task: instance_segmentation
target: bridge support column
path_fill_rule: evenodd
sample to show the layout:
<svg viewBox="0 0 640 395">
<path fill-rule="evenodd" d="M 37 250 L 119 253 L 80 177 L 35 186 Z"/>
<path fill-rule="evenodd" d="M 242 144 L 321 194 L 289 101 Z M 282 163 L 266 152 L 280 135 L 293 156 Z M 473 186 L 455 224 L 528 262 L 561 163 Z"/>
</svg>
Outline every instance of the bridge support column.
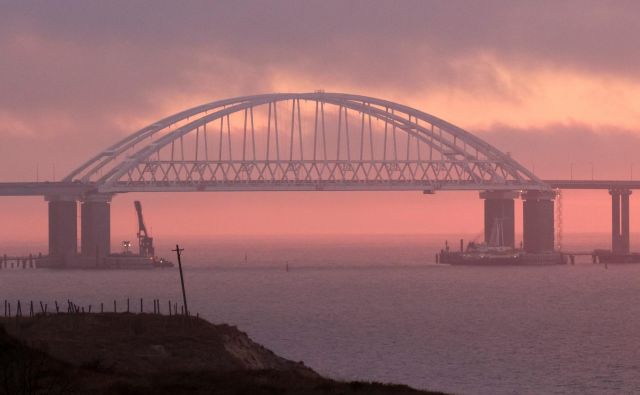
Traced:
<svg viewBox="0 0 640 395">
<path fill-rule="evenodd" d="M 77 205 L 74 197 L 45 197 L 48 202 L 49 240 L 49 255 L 54 263 L 51 264 L 62 265 L 67 260 L 77 254 Z"/>
<path fill-rule="evenodd" d="M 621 192 L 621 240 L 622 248 L 623 252 L 628 254 L 630 251 L 630 219 L 629 200 L 631 192 L 630 190 L 625 190 Z"/>
<path fill-rule="evenodd" d="M 480 198 L 484 200 L 484 235 L 485 243 L 513 247 L 515 246 L 514 200 L 519 194 L 513 191 L 485 191 L 480 193 Z"/>
<path fill-rule="evenodd" d="M 609 191 L 612 198 L 612 252 L 625 254 L 630 252 L 630 248 L 629 199 L 631 191 L 627 189 L 613 189 Z"/>
<path fill-rule="evenodd" d="M 554 201 L 556 193 L 552 191 L 527 191 L 522 195 L 523 201 L 523 247 L 526 252 L 536 253 L 540 252 L 553 251 L 555 247 L 554 232 Z"/>
<path fill-rule="evenodd" d="M 94 196 L 82 202 L 81 207 L 81 254 L 85 257 L 95 257 L 97 261 L 110 254 L 110 205 L 111 195 L 100 196 Z"/>
</svg>

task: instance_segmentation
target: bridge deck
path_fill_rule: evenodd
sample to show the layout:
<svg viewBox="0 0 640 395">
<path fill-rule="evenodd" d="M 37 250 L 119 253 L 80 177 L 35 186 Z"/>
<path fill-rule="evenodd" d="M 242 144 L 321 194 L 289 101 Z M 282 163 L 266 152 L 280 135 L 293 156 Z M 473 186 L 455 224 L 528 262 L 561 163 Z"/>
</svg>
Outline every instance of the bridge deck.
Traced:
<svg viewBox="0 0 640 395">
<path fill-rule="evenodd" d="M 640 181 L 630 180 L 545 180 L 543 181 L 555 189 L 575 189 L 582 190 L 613 189 L 640 189 Z"/>
<path fill-rule="evenodd" d="M 79 196 L 92 190 L 95 188 L 92 184 L 86 184 L 74 182 L 48 182 L 0 182 L 0 196 L 54 196 L 58 195 L 65 196 Z"/>
<path fill-rule="evenodd" d="M 77 182 L 46 182 L 0 182 L 0 196 L 79 196 L 92 192 L 115 193 L 138 192 L 179 191 L 183 192 L 188 191 L 301 191 L 343 190 L 360 191 L 388 191 L 392 190 L 405 191 L 436 191 L 440 189 L 437 184 L 409 182 L 389 182 L 369 183 L 365 182 L 345 183 L 309 183 L 299 182 L 282 183 L 279 185 L 266 183 L 253 185 L 240 183 L 223 184 L 195 183 L 176 183 L 164 185 L 149 185 L 145 183 L 139 183 L 139 185 L 116 185 L 100 191 L 94 183 L 88 184 Z M 543 180 L 554 189 L 593 190 L 624 189 L 640 189 L 640 181 L 610 180 Z M 462 182 L 458 187 L 450 186 L 442 189 L 451 190 L 468 190 Z M 499 188 L 506 189 L 510 187 L 506 185 Z M 486 189 L 493 189 L 488 185 Z"/>
</svg>

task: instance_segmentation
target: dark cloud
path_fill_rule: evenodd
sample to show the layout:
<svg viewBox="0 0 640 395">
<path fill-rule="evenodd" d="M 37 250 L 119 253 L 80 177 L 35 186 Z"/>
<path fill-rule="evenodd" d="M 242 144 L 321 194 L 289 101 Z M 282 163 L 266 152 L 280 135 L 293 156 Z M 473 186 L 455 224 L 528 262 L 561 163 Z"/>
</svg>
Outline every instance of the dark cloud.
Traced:
<svg viewBox="0 0 640 395">
<path fill-rule="evenodd" d="M 273 73 L 312 76 L 314 84 L 325 86 L 350 84 L 356 87 L 380 86 L 391 90 L 424 89 L 440 86 L 496 91 L 503 95 L 507 89 L 491 66 L 477 61 L 476 54 L 489 54 L 501 61 L 531 68 L 560 67 L 635 77 L 640 69 L 640 56 L 633 38 L 640 35 L 640 26 L 633 17 L 640 12 L 639 2 L 565 1 L 516 2 L 498 1 L 310 2 L 306 1 L 254 2 L 131 2 L 117 1 L 90 3 L 82 1 L 26 2 L 7 3 L 0 15 L 0 46 L 4 55 L 0 65 L 6 71 L 0 79 L 2 91 L 24 92 L 24 82 L 40 87 L 44 94 L 23 93 L 25 100 L 52 101 L 46 91 L 69 91 L 65 96 L 85 100 L 83 93 L 90 91 L 113 102 L 114 96 L 154 94 L 167 89 L 217 86 L 230 93 L 247 74 L 233 73 L 237 69 L 251 69 L 262 78 L 250 78 L 254 92 L 268 88 Z M 211 76 L 204 81 L 188 78 L 204 74 Z M 3 100 L 3 106 L 20 103 L 20 94 L 13 104 Z"/>
<path fill-rule="evenodd" d="M 198 1 L 101 1 L 0 1 L 0 120 L 14 120 L 0 125 L 0 155 L 18 165 L 11 171 L 30 176 L 33 159 L 7 147 L 22 147 L 67 170 L 117 138 L 177 109 L 169 104 L 179 101 L 182 106 L 217 98 L 276 90 L 347 88 L 355 92 L 391 98 L 413 96 L 422 91 L 458 89 L 476 96 L 491 95 L 519 101 L 521 89 L 514 89 L 485 57 L 522 68 L 541 69 L 560 68 L 636 79 L 640 66 L 640 56 L 634 38 L 640 36 L 640 25 L 633 18 L 640 13 L 640 3 L 633 1 L 547 1 L 525 2 L 501 1 L 405 1 L 401 2 L 361 1 L 244 1 L 222 2 Z M 294 87 L 285 83 L 294 79 Z"/>
</svg>

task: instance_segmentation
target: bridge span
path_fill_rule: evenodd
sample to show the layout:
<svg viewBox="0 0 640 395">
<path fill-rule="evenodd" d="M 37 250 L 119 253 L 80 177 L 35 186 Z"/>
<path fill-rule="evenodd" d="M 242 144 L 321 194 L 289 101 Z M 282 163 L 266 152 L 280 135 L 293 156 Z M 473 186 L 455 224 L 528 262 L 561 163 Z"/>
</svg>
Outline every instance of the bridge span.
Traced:
<svg viewBox="0 0 640 395">
<path fill-rule="evenodd" d="M 0 183 L 0 196 L 44 196 L 49 205 L 49 256 L 63 261 L 78 254 L 76 225 L 78 202 L 81 210 L 81 256 L 98 258 L 110 254 L 110 201 L 116 194 L 132 192 L 273 191 L 422 191 L 427 194 L 442 191 L 478 191 L 485 202 L 485 237 L 487 241 L 495 220 L 503 223 L 505 245 L 515 245 L 514 198 L 523 198 L 524 247 L 528 252 L 554 250 L 554 211 L 555 189 L 609 189 L 619 199 L 618 212 L 622 206 L 622 234 L 626 228 L 626 244 L 628 250 L 628 197 L 630 190 L 640 188 L 640 182 L 606 181 L 541 180 L 511 157 L 474 135 L 440 118 L 404 105 L 371 97 L 339 93 L 312 92 L 308 93 L 280 93 L 241 97 L 211 102 L 182 111 L 153 123 L 124 138 L 88 160 L 71 172 L 61 182 L 19 183 Z M 618 237 L 621 249 L 626 245 L 618 226 Z"/>
</svg>

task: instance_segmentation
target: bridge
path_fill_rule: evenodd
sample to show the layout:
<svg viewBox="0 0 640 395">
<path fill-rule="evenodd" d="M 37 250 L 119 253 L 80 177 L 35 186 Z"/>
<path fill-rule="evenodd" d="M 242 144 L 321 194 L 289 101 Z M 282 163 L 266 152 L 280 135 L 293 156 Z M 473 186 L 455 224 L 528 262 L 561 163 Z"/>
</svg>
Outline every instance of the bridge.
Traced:
<svg viewBox="0 0 640 395">
<path fill-rule="evenodd" d="M 524 248 L 528 251 L 552 250 L 554 246 L 554 202 L 556 188 L 609 189 L 622 203 L 622 230 L 613 226 L 615 246 L 625 249 L 624 232 L 628 252 L 628 196 L 630 190 L 640 187 L 640 183 L 612 181 L 541 180 L 511 157 L 474 135 L 442 119 L 405 105 L 366 96 L 317 91 L 308 93 L 282 93 L 248 96 L 216 101 L 191 108 L 159 120 L 133 133 L 94 156 L 72 171 L 60 182 L 18 183 L 0 183 L 0 196 L 43 195 L 49 204 L 49 255 L 63 261 L 77 254 L 77 205 L 81 204 L 81 257 L 108 256 L 110 249 L 110 201 L 116 194 L 132 192 L 275 191 L 421 191 L 425 192 L 475 190 L 485 201 L 485 238 L 497 218 L 503 221 L 506 245 L 515 245 L 514 198 L 521 197 L 524 201 Z"/>
</svg>

